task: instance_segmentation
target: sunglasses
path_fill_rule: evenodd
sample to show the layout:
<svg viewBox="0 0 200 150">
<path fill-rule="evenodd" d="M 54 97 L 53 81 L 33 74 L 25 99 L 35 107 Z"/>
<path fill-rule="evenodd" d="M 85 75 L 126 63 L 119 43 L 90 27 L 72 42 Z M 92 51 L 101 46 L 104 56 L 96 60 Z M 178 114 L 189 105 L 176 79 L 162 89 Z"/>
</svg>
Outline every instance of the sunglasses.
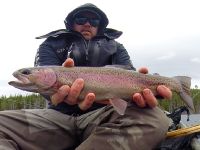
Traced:
<svg viewBox="0 0 200 150">
<path fill-rule="evenodd" d="M 91 26 L 95 27 L 99 26 L 100 22 L 100 20 L 98 19 L 83 17 L 76 17 L 75 19 L 75 23 L 79 25 L 83 25 L 87 23 L 88 22 L 89 22 Z"/>
</svg>

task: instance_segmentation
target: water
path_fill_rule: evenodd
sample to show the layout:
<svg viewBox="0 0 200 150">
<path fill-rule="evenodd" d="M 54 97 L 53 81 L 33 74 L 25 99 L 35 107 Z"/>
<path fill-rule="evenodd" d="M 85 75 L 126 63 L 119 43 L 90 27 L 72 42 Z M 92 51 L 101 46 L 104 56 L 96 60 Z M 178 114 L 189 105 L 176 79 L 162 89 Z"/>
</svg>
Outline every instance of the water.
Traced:
<svg viewBox="0 0 200 150">
<path fill-rule="evenodd" d="M 200 114 L 191 114 L 189 118 L 189 121 L 187 121 L 187 115 L 181 115 L 181 121 L 187 126 L 195 125 L 199 124 L 200 126 Z"/>
</svg>

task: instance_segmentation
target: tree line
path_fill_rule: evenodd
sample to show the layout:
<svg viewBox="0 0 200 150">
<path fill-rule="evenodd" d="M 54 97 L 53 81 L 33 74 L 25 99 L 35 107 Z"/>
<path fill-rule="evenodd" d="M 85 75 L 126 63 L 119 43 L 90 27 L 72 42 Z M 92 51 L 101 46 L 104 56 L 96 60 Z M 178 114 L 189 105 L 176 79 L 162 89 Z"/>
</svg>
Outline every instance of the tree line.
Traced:
<svg viewBox="0 0 200 150">
<path fill-rule="evenodd" d="M 5 97 L 7 96 L 1 96 L 0 99 L 0 111 L 5 110 L 25 109 L 41 109 L 46 107 L 46 101 L 43 97 L 38 94 L 32 94 L 30 95 L 19 95 L 11 96 Z M 158 100 L 159 104 L 160 107 L 165 110 L 170 112 L 174 110 L 176 108 L 185 105 L 183 101 L 180 98 L 178 94 L 174 93 L 173 94 L 172 100 L 168 100 L 162 99 Z M 191 97 L 193 98 L 193 102 L 195 107 L 195 113 L 200 113 L 200 89 L 191 89 Z"/>
</svg>

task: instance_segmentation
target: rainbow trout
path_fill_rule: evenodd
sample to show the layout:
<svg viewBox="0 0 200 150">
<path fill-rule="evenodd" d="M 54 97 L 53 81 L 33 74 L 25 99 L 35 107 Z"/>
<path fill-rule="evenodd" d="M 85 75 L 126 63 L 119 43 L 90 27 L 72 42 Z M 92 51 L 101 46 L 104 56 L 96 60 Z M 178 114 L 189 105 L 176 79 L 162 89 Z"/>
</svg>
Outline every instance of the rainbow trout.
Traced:
<svg viewBox="0 0 200 150">
<path fill-rule="evenodd" d="M 51 95 L 57 92 L 58 88 L 63 85 L 67 85 L 71 86 L 75 79 L 80 78 L 84 79 L 84 87 L 78 99 L 79 101 L 83 100 L 86 94 L 90 92 L 95 93 L 96 97 L 95 101 L 99 101 L 109 99 L 111 103 L 116 110 L 119 114 L 123 115 L 126 109 L 127 105 L 127 101 L 132 99 L 132 95 L 137 92 L 141 92 L 145 88 L 150 88 L 156 96 L 156 87 L 159 85 L 164 85 L 168 87 L 173 91 L 179 94 L 181 98 L 186 104 L 190 109 L 194 110 L 193 101 L 190 96 L 190 90 L 191 78 L 186 76 L 177 76 L 172 78 L 161 76 L 156 75 L 144 74 L 133 71 L 120 68 L 112 67 L 72 67 L 68 68 L 60 66 L 42 66 L 44 67 L 39 67 L 25 68 L 18 70 L 13 73 L 13 76 L 19 80 L 17 81 L 10 81 L 9 84 L 19 89 L 27 91 L 39 93 L 45 95 Z"/>
</svg>

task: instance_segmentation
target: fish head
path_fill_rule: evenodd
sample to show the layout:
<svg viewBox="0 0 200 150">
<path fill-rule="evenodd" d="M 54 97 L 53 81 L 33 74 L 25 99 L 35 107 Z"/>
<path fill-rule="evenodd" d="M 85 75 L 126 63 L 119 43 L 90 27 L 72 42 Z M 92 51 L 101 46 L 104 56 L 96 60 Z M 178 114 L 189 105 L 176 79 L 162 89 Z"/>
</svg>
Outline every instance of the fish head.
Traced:
<svg viewBox="0 0 200 150">
<path fill-rule="evenodd" d="M 56 82 L 56 73 L 52 70 L 54 69 L 42 67 L 33 67 L 31 68 L 26 68 L 20 69 L 14 72 L 13 75 L 13 76 L 19 80 L 15 81 L 10 81 L 8 84 L 15 87 L 16 88 L 26 91 L 39 93 L 43 94 L 48 91 L 48 89 L 52 87 Z"/>
</svg>

